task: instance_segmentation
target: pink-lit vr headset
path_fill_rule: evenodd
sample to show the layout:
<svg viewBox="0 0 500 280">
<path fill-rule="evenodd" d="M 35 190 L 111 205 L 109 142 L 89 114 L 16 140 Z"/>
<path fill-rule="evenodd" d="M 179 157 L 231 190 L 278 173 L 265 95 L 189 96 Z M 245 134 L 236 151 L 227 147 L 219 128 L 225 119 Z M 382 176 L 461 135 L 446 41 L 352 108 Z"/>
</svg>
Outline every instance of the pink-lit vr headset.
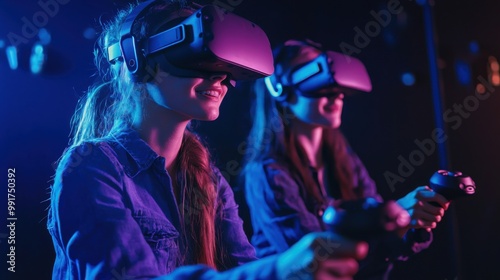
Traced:
<svg viewBox="0 0 500 280">
<path fill-rule="evenodd" d="M 363 63 L 358 59 L 333 51 L 324 51 L 314 59 L 304 64 L 299 65 L 295 67 L 288 73 L 286 78 L 273 75 L 264 79 L 267 88 L 271 95 L 281 101 L 285 100 L 290 89 L 303 96 L 312 98 L 337 95 L 340 92 L 350 92 L 357 91 L 370 92 L 372 89 L 371 81 L 367 71 Z M 337 88 L 339 90 L 331 91 L 326 90 L 320 91 L 321 89 Z M 317 47 L 307 44 L 308 46 Z"/>
<path fill-rule="evenodd" d="M 213 5 L 204 6 L 198 10 L 193 9 L 194 13 L 190 16 L 169 22 L 155 34 L 143 40 L 138 40 L 132 33 L 132 29 L 136 20 L 144 16 L 151 7 L 159 2 L 154 0 L 145 2 L 137 6 L 127 18 L 121 28 L 120 41 L 108 47 L 108 58 L 111 63 L 121 60 L 125 62 L 128 69 L 135 81 L 148 81 L 151 77 L 151 69 L 155 63 L 167 72 L 175 76 L 186 77 L 206 77 L 214 73 L 224 73 L 229 74 L 227 80 L 252 80 L 270 75 L 274 72 L 272 52 L 268 38 L 261 28 L 255 24 L 245 19 Z"/>
</svg>

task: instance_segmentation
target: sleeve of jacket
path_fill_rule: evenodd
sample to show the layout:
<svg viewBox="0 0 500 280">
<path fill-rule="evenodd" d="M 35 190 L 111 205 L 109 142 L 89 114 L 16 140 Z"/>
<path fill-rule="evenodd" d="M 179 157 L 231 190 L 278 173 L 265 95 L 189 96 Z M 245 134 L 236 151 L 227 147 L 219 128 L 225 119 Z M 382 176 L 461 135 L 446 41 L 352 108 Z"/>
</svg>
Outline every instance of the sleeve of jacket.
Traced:
<svg viewBox="0 0 500 280">
<path fill-rule="evenodd" d="M 159 269 L 156 264 L 154 253 L 144 238 L 140 228 L 134 220 L 130 211 L 124 204 L 123 186 L 122 179 L 124 175 L 113 158 L 109 146 L 102 147 L 98 144 L 85 144 L 66 153 L 59 166 L 52 189 L 51 200 L 51 217 L 54 221 L 54 239 L 61 248 L 60 253 L 66 256 L 57 260 L 66 262 L 64 271 L 58 271 L 57 274 L 67 279 L 112 279 L 116 274 L 125 275 L 139 279 L 147 279 L 159 275 Z M 89 149 L 83 157 L 76 149 Z"/>
<path fill-rule="evenodd" d="M 245 194 L 248 206 L 250 211 L 254 233 L 252 241 L 257 251 L 257 255 L 260 257 L 282 252 L 286 250 L 309 232 L 321 231 L 322 227 L 316 215 L 312 213 L 308 210 L 302 197 L 300 187 L 286 171 L 282 167 L 275 163 L 265 164 L 259 164 L 253 163 L 247 170 L 245 182 Z"/>
<path fill-rule="evenodd" d="M 200 280 L 230 280 L 234 279 L 257 280 L 262 280 L 277 279 L 276 263 L 279 255 L 273 255 L 265 258 L 250 262 L 238 267 L 222 272 L 218 272 L 207 266 L 203 265 L 196 265 L 180 267 L 170 274 L 153 279 L 154 280 L 181 280 L 185 279 Z"/>
<path fill-rule="evenodd" d="M 222 267 L 228 269 L 257 259 L 255 255 L 255 250 L 249 242 L 247 237 L 243 229 L 243 222 L 238 213 L 238 206 L 235 201 L 233 192 L 227 181 L 217 169 L 216 172 L 219 182 L 218 189 L 218 201 L 220 202 L 216 219 L 217 228 L 221 231 L 221 237 L 218 241 L 217 247 L 222 257 Z"/>
</svg>

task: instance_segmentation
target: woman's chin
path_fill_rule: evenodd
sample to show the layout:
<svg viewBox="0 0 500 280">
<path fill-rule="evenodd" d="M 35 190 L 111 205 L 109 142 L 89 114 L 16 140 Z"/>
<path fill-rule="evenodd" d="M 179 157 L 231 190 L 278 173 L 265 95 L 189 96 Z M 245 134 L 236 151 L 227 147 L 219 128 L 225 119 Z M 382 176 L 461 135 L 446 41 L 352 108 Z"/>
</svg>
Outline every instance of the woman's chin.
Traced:
<svg viewBox="0 0 500 280">
<path fill-rule="evenodd" d="M 201 116 L 198 118 L 196 119 L 203 121 L 212 121 L 216 120 L 219 116 L 219 112 L 218 110 L 216 111 L 209 112 L 203 116 Z"/>
</svg>

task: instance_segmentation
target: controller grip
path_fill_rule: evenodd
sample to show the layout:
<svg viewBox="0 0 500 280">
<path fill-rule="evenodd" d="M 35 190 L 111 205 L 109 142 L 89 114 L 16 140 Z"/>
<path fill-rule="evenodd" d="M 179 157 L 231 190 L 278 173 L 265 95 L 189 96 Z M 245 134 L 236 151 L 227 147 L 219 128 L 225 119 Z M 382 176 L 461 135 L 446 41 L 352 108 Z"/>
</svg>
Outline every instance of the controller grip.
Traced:
<svg viewBox="0 0 500 280">
<path fill-rule="evenodd" d="M 410 221 L 410 217 L 407 211 L 402 208 L 394 201 L 389 201 L 381 203 L 368 199 L 343 202 L 340 206 L 336 208 L 329 206 L 324 213 L 323 220 L 328 229 L 343 236 L 357 240 L 369 240 L 370 238 L 398 230 L 407 226 Z"/>
</svg>

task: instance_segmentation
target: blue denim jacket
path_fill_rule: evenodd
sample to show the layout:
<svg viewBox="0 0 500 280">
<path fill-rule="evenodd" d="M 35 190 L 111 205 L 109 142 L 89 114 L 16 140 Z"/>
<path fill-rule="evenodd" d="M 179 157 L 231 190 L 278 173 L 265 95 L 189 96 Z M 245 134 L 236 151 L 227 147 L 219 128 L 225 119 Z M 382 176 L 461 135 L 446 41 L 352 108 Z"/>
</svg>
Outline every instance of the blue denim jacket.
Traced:
<svg viewBox="0 0 500 280">
<path fill-rule="evenodd" d="M 93 143 L 87 143 L 67 150 L 57 169 L 52 188 L 48 224 L 48 229 L 52 237 L 56 254 L 56 258 L 53 270 L 53 279 L 147 279 L 171 273 L 174 269 L 183 265 L 192 264 L 189 258 L 181 259 L 181 221 L 177 204 L 171 185 L 171 179 L 165 168 L 165 159 L 155 153 L 139 136 L 137 132 L 130 131 L 117 138 Z M 243 229 L 231 188 L 215 168 L 219 178 L 217 188 L 218 198 L 223 204 L 215 224 L 221 231 L 221 237 L 217 244 L 218 252 L 227 269 L 255 260 L 255 251 L 248 241 Z M 250 279 L 265 279 L 273 276 L 275 257 L 255 262 L 246 267 L 254 270 L 243 269 L 230 270 L 222 274 L 201 265 L 187 267 L 171 275 L 192 275 L 212 277 L 233 278 L 246 277 Z"/>
<path fill-rule="evenodd" d="M 246 167 L 245 182 L 245 196 L 250 211 L 253 229 L 252 243 L 256 249 L 258 257 L 263 257 L 283 252 L 308 233 L 326 230 L 322 218 L 322 207 L 318 207 L 315 202 L 307 199 L 304 184 L 290 171 L 285 162 L 276 158 L 269 158 L 260 162 L 252 162 Z M 370 251 L 367 257 L 360 263 L 359 272 L 354 279 L 385 279 L 391 270 L 393 261 L 402 260 L 428 247 L 432 241 L 432 235 L 424 230 L 410 230 L 403 239 L 391 236 L 369 240 Z M 381 196 L 377 193 L 375 184 L 362 163 L 355 153 L 351 152 L 350 156 L 344 164 L 356 172 L 354 177 L 355 193 L 361 197 L 371 197 L 378 201 L 382 200 Z M 334 193 L 334 190 L 326 190 L 322 193 Z M 327 197 L 327 201 L 334 199 L 331 197 Z"/>
</svg>

